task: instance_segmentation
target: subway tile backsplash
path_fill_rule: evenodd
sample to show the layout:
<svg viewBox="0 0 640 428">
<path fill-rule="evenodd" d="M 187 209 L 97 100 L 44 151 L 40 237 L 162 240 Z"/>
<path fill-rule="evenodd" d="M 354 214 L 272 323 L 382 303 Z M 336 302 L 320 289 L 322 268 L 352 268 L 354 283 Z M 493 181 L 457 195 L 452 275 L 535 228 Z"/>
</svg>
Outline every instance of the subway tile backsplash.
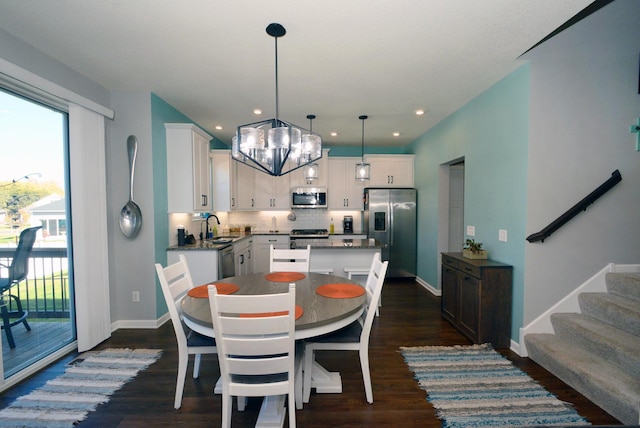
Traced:
<svg viewBox="0 0 640 428">
<path fill-rule="evenodd" d="M 251 225 L 254 232 L 268 232 L 272 230 L 272 217 L 276 218 L 277 231 L 287 233 L 293 229 L 328 228 L 333 218 L 335 233 L 343 233 L 342 221 L 345 216 L 352 216 L 354 221 L 354 233 L 365 233 L 362 227 L 363 215 L 362 211 L 335 211 L 320 209 L 309 209 L 303 210 L 299 209 L 288 211 L 265 211 L 251 212 L 247 211 L 229 212 L 216 212 L 221 224 L 218 228 L 218 234 L 223 234 L 231 225 Z M 182 214 L 169 214 L 169 246 L 177 245 L 177 227 L 183 226 L 198 239 L 201 227 L 204 233 L 203 219 L 197 216 Z M 217 224 L 213 217 L 209 222 L 211 229 Z M 291 221 L 289 218 L 290 214 L 294 214 L 296 219 Z"/>
</svg>

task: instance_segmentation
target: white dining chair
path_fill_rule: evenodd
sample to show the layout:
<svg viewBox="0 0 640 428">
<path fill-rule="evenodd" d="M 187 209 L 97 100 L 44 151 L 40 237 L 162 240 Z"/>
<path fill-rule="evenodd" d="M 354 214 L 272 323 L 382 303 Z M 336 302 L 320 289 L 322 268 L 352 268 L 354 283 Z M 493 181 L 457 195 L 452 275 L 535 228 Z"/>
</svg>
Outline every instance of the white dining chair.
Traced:
<svg viewBox="0 0 640 428">
<path fill-rule="evenodd" d="M 217 354 L 216 342 L 213 338 L 198 334 L 184 325 L 180 305 L 183 298 L 194 286 L 190 272 L 184 255 L 179 255 L 179 261 L 164 268 L 160 263 L 155 264 L 157 274 L 174 329 L 178 347 L 178 370 L 174 405 L 175 409 L 179 409 L 181 405 L 184 386 L 189 359 L 189 355 L 195 355 L 193 373 L 193 378 L 198 378 L 202 354 Z"/>
<path fill-rule="evenodd" d="M 208 290 L 213 326 L 217 343 L 222 385 L 222 428 L 231 427 L 232 397 L 260 397 L 288 395 L 289 426 L 293 428 L 296 424 L 295 415 L 295 372 L 301 373 L 301 358 L 296 358 L 295 329 L 295 284 L 290 284 L 288 293 L 253 295 L 219 295 L 214 285 L 210 285 Z"/>
<path fill-rule="evenodd" d="M 360 360 L 367 402 L 373 404 L 373 396 L 370 372 L 368 349 L 370 333 L 378 305 L 389 261 L 381 262 L 380 253 L 375 253 L 365 285 L 367 299 L 364 311 L 358 320 L 335 332 L 305 340 L 304 344 L 303 389 L 303 402 L 308 403 L 310 398 L 312 375 L 312 368 L 315 357 L 315 352 L 321 350 L 358 351 Z"/>
<path fill-rule="evenodd" d="M 309 272 L 310 268 L 310 244 L 305 249 L 277 249 L 270 245 L 270 272 Z"/>
</svg>

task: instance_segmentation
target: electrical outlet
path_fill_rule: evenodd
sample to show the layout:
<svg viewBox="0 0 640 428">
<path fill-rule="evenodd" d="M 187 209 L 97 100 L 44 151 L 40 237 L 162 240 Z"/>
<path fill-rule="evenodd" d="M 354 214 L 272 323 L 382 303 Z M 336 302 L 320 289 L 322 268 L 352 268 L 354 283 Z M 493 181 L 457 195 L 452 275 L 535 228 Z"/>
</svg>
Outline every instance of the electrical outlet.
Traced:
<svg viewBox="0 0 640 428">
<path fill-rule="evenodd" d="M 132 294 L 132 301 L 135 302 L 140 302 L 140 295 L 138 291 L 133 291 Z"/>
<path fill-rule="evenodd" d="M 469 236 L 475 236 L 475 226 L 473 226 L 467 225 L 466 230 L 466 234 Z"/>
<path fill-rule="evenodd" d="M 499 241 L 506 242 L 507 242 L 507 230 L 503 229 L 499 229 Z"/>
</svg>

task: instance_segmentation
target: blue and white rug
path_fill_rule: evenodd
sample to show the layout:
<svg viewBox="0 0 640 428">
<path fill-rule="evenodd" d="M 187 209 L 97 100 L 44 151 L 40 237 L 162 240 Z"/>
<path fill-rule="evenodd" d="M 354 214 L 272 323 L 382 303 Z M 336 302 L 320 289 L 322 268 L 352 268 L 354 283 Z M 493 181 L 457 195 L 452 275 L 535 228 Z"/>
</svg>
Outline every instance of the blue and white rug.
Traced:
<svg viewBox="0 0 640 428">
<path fill-rule="evenodd" d="M 590 425 L 588 421 L 579 415 L 571 405 L 560 400 L 536 382 L 487 344 L 467 346 L 449 346 L 400 347 L 400 350 L 409 368 L 413 371 L 420 387 L 428 393 L 427 400 L 435 407 L 438 417 L 443 420 L 443 427 L 516 427 Z"/>
<path fill-rule="evenodd" d="M 18 398 L 6 408 L 0 410 L 0 427 L 45 427 L 49 428 L 72 427 L 79 421 L 84 420 L 89 412 L 95 410 L 99 404 L 107 402 L 112 394 L 137 375 L 139 371 L 145 369 L 161 356 L 161 350 L 137 349 L 108 349 L 97 352 L 88 352 L 79 356 L 77 364 L 71 364 L 61 376 L 49 381 L 43 386 L 24 396 Z"/>
</svg>

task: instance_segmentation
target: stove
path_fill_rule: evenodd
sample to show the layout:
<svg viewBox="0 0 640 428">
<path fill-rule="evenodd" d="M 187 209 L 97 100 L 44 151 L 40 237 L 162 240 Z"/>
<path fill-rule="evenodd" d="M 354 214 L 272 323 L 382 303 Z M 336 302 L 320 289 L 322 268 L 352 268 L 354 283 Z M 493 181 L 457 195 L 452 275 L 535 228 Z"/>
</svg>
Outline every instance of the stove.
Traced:
<svg viewBox="0 0 640 428">
<path fill-rule="evenodd" d="M 327 229 L 293 229 L 290 233 L 290 238 L 298 239 L 317 238 L 328 238 L 329 234 Z"/>
</svg>

